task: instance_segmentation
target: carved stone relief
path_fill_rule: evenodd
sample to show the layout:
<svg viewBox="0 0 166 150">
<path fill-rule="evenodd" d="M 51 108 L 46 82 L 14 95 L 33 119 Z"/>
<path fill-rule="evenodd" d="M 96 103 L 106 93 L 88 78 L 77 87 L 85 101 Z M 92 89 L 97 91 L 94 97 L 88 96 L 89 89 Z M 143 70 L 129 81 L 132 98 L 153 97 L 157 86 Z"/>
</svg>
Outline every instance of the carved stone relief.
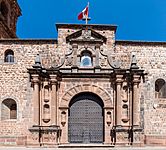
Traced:
<svg viewBox="0 0 166 150">
<path fill-rule="evenodd" d="M 119 142 L 127 142 L 128 144 L 129 140 L 129 136 L 128 132 L 117 132 L 116 135 L 116 140 Z"/>
<path fill-rule="evenodd" d="M 108 63 L 107 58 L 105 57 L 101 58 L 100 56 L 100 66 L 103 67 L 107 67 Z"/>
<path fill-rule="evenodd" d="M 57 55 L 57 57 L 54 57 L 56 58 L 52 60 L 52 66 L 55 67 L 59 66 L 61 63 L 61 59 L 60 55 Z"/>
<path fill-rule="evenodd" d="M 82 33 L 82 38 L 85 39 L 90 39 L 91 37 L 91 30 L 83 30 Z"/>
<path fill-rule="evenodd" d="M 73 64 L 73 57 L 69 56 L 67 56 L 66 59 L 66 66 L 72 66 Z"/>
<path fill-rule="evenodd" d="M 121 64 L 119 60 L 115 59 L 115 57 L 113 56 L 114 55 L 109 52 L 111 51 L 104 48 L 102 46 L 100 50 L 100 56 L 101 54 L 100 59 L 100 66 L 103 67 L 109 67 L 110 66 L 114 68 L 120 68 Z"/>
</svg>

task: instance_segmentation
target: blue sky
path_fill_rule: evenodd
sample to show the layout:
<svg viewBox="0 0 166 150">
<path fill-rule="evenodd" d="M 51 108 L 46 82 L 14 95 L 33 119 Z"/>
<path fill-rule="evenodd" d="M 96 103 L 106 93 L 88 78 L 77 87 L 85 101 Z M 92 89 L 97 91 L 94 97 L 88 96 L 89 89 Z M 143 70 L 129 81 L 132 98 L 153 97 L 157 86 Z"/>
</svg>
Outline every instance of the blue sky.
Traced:
<svg viewBox="0 0 166 150">
<path fill-rule="evenodd" d="M 166 0 L 89 0 L 90 3 L 90 16 L 92 20 L 88 23 L 93 24 L 114 24 L 118 26 L 116 37 L 116 39 L 125 40 L 134 40 L 157 41 L 166 41 Z M 84 24 L 84 22 L 77 20 L 77 14 L 82 11 L 87 4 L 88 0 L 17 0 L 22 10 L 22 16 L 19 18 L 17 26 L 17 33 L 18 37 L 23 38 L 57 38 L 57 33 L 55 27 L 55 23 L 69 23 Z"/>
</svg>

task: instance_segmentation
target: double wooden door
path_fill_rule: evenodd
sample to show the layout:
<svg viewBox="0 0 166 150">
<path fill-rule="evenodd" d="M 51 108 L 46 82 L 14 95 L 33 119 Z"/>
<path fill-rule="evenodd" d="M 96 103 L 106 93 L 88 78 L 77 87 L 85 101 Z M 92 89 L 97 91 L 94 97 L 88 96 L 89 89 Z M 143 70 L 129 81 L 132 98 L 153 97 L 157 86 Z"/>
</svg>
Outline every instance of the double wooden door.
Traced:
<svg viewBox="0 0 166 150">
<path fill-rule="evenodd" d="M 69 128 L 68 132 L 69 140 L 70 143 L 102 143 L 103 141 L 104 132 L 103 129 L 103 105 L 100 98 L 98 96 L 88 93 L 84 93 L 78 96 L 73 99 L 71 105 L 70 103 L 69 116 Z"/>
</svg>

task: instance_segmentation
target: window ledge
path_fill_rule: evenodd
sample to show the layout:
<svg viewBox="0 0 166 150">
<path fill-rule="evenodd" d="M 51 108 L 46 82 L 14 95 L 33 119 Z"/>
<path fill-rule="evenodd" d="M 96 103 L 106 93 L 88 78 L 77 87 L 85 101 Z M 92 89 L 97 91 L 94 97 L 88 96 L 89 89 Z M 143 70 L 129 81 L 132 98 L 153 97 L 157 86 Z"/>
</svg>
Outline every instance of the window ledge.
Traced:
<svg viewBox="0 0 166 150">
<path fill-rule="evenodd" d="M 166 98 L 155 98 L 158 100 L 166 100 Z"/>
<path fill-rule="evenodd" d="M 18 63 L 14 62 L 3 62 L 3 64 L 11 65 L 16 64 Z"/>
<path fill-rule="evenodd" d="M 7 120 L 2 120 L 0 121 L 7 122 L 17 122 L 17 119 L 5 119 Z"/>
</svg>

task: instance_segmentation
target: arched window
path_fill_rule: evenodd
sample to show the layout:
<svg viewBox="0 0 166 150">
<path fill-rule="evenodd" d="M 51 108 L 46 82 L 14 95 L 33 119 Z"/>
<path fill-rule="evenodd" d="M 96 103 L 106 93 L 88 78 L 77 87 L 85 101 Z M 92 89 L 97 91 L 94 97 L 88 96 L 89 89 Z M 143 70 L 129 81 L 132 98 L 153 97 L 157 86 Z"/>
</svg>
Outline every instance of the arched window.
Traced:
<svg viewBox="0 0 166 150">
<path fill-rule="evenodd" d="M 16 100 L 10 99 L 6 99 L 2 102 L 1 113 L 1 120 L 18 119 L 17 118 L 17 105 L 15 101 Z"/>
<path fill-rule="evenodd" d="M 14 62 L 14 52 L 11 50 L 9 49 L 5 51 L 5 55 L 4 62 Z"/>
<path fill-rule="evenodd" d="M 84 51 L 83 53 L 82 51 L 81 60 L 81 65 L 79 66 L 86 67 L 92 66 L 92 57 L 90 52 L 88 51 Z"/>
<path fill-rule="evenodd" d="M 5 1 L 1 2 L 1 13 L 5 22 L 8 23 L 8 15 L 9 11 L 7 6 L 5 2 L 3 2 Z"/>
<path fill-rule="evenodd" d="M 155 97 L 158 98 L 166 98 L 166 84 L 165 80 L 161 79 L 157 79 L 155 83 Z"/>
</svg>

